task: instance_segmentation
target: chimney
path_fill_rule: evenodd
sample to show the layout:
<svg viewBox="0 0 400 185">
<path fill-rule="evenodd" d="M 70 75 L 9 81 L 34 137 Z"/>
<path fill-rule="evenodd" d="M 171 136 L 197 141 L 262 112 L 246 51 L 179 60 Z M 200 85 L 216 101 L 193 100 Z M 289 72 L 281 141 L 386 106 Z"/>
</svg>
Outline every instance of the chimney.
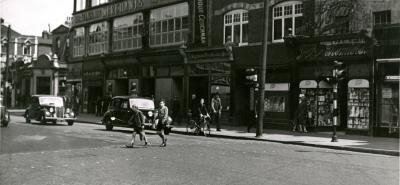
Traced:
<svg viewBox="0 0 400 185">
<path fill-rule="evenodd" d="M 45 30 L 42 32 L 42 38 L 47 39 L 49 39 L 49 32 Z"/>
</svg>

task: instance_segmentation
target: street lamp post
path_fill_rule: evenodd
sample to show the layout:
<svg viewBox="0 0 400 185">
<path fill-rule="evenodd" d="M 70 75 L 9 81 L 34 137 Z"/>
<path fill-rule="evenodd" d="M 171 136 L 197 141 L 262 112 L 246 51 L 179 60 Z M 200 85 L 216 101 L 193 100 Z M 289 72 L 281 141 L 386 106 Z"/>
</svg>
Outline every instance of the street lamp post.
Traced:
<svg viewBox="0 0 400 185">
<path fill-rule="evenodd" d="M 266 66 L 268 55 L 268 36 L 269 32 L 268 31 L 269 27 L 268 23 L 269 15 L 269 9 L 268 4 L 269 6 L 269 0 L 264 0 L 264 14 L 265 12 L 264 19 L 264 30 L 263 50 L 263 54 L 261 62 L 260 76 L 259 83 L 259 102 L 258 106 L 259 106 L 258 112 L 259 110 L 258 117 L 258 125 L 256 131 L 256 137 L 262 137 L 263 133 L 263 128 L 264 110 L 264 106 L 265 86 L 266 70 Z"/>
<path fill-rule="evenodd" d="M 4 106 L 7 107 L 9 106 L 8 101 L 8 91 L 7 86 L 9 74 L 9 49 L 10 33 L 11 27 L 9 24 L 7 31 L 7 39 L 5 39 L 3 43 L 6 48 L 6 61 L 5 72 L 5 76 L 3 80 L 5 80 L 4 82 L 3 91 L 4 97 L 3 103 L 4 101 Z"/>
</svg>

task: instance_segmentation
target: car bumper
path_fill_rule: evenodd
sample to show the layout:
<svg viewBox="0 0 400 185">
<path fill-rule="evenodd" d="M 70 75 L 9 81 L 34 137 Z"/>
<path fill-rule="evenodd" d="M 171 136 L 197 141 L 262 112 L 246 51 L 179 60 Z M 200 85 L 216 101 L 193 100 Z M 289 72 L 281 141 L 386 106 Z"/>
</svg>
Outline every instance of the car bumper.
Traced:
<svg viewBox="0 0 400 185">
<path fill-rule="evenodd" d="M 45 117 L 46 120 L 50 120 L 63 121 L 74 121 L 77 119 L 75 118 L 65 118 L 51 117 Z"/>
</svg>

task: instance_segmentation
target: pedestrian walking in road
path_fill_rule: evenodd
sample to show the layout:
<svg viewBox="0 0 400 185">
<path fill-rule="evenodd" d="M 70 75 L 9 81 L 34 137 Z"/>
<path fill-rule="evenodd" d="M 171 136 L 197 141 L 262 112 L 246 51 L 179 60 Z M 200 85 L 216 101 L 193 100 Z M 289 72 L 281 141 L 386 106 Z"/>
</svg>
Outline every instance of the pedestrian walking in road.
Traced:
<svg viewBox="0 0 400 185">
<path fill-rule="evenodd" d="M 221 100 L 219 96 L 219 93 L 216 93 L 212 99 L 211 101 L 212 117 L 212 122 L 216 124 L 216 127 L 217 131 L 221 131 L 220 121 L 222 110 L 222 105 Z"/>
<path fill-rule="evenodd" d="M 155 123 L 156 123 L 156 129 L 158 134 L 162 140 L 160 147 L 164 147 L 166 146 L 167 138 L 165 138 L 164 131 L 166 128 L 167 123 L 168 119 L 168 108 L 165 104 L 165 100 L 161 100 L 159 104 L 160 107 L 159 108 L 157 112 Z"/>
<path fill-rule="evenodd" d="M 145 144 L 143 145 L 147 146 L 149 144 L 146 137 L 144 129 L 144 118 L 145 120 L 143 113 L 140 111 L 136 105 L 133 105 L 131 109 L 132 109 L 132 115 L 129 120 L 128 122 L 132 125 L 133 129 L 132 137 L 131 141 L 129 145 L 126 145 L 127 148 L 132 148 L 135 143 L 136 134 L 139 134 L 140 138 L 144 140 Z"/>
<path fill-rule="evenodd" d="M 307 132 L 306 126 L 307 118 L 307 105 L 305 96 L 302 94 L 300 94 L 300 100 L 298 108 L 295 115 L 295 123 L 293 128 L 293 132 L 294 130 L 295 132 L 297 127 L 300 132 Z"/>
</svg>

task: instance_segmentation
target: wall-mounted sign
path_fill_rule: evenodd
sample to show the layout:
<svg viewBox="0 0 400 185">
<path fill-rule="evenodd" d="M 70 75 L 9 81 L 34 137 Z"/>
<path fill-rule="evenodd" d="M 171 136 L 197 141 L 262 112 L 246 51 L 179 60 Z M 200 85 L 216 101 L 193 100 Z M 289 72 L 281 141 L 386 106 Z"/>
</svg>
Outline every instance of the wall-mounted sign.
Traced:
<svg viewBox="0 0 400 185">
<path fill-rule="evenodd" d="M 369 88 L 369 81 L 365 79 L 353 79 L 348 82 L 348 87 L 355 88 Z"/>
<path fill-rule="evenodd" d="M 175 2 L 179 2 L 179 0 L 119 0 L 121 1 L 116 1 L 108 5 L 96 8 L 73 15 L 72 21 L 72 25 L 75 26 L 108 18 L 127 14 L 136 12 L 140 10 L 151 8 L 156 6 L 163 5 Z"/>
<path fill-rule="evenodd" d="M 195 0 L 194 7 L 195 5 L 195 44 L 199 46 L 207 46 L 207 8 L 208 0 Z"/>
<path fill-rule="evenodd" d="M 382 98 L 391 99 L 393 96 L 392 89 L 390 88 L 382 88 Z"/>
<path fill-rule="evenodd" d="M 400 76 L 385 76 L 385 80 L 400 80 Z"/>
<path fill-rule="evenodd" d="M 289 91 L 289 83 L 266 83 L 265 86 L 265 91 Z"/>
</svg>

